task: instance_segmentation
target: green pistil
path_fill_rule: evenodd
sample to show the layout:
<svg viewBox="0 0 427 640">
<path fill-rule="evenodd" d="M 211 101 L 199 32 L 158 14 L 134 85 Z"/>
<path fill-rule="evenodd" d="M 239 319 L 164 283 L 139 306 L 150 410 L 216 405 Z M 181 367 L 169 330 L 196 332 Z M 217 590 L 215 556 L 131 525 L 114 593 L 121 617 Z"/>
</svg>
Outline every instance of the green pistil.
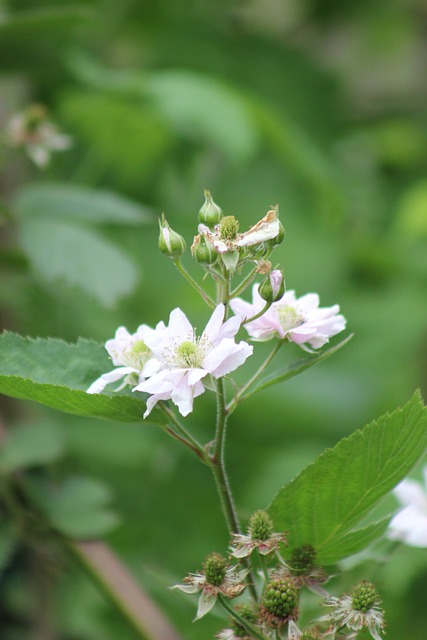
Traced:
<svg viewBox="0 0 427 640">
<path fill-rule="evenodd" d="M 228 564 L 226 558 L 219 554 L 214 552 L 207 557 L 204 564 L 204 570 L 206 581 L 210 584 L 215 586 L 219 586 L 223 581 L 225 577 Z"/>
<path fill-rule="evenodd" d="M 203 358 L 199 348 L 194 342 L 188 341 L 184 341 L 178 346 L 176 351 L 178 358 L 184 366 L 191 368 L 200 366 Z"/>
<path fill-rule="evenodd" d="M 226 216 L 221 219 L 219 226 L 219 233 L 221 238 L 225 240 L 234 240 L 238 234 L 239 228 L 239 223 L 237 219 L 233 216 Z"/>
<path fill-rule="evenodd" d="M 279 321 L 283 331 L 285 332 L 295 328 L 301 324 L 304 320 L 304 316 L 300 313 L 293 307 L 288 305 L 278 307 L 277 311 L 279 319 Z"/>
<path fill-rule="evenodd" d="M 267 611 L 272 614 L 279 617 L 285 617 L 291 615 L 294 611 L 298 604 L 298 590 L 293 581 L 288 578 L 278 578 L 273 580 L 266 586 L 263 598 L 262 603 Z"/>
<path fill-rule="evenodd" d="M 270 537 L 273 532 L 273 526 L 272 521 L 268 514 L 264 511 L 258 510 L 251 516 L 249 524 L 249 531 L 250 535 L 253 540 L 264 541 Z"/>
<path fill-rule="evenodd" d="M 133 345 L 130 351 L 130 355 L 133 361 L 138 362 L 141 367 L 146 363 L 147 357 L 151 354 L 150 350 L 144 342 L 143 340 L 137 340 Z"/>
</svg>

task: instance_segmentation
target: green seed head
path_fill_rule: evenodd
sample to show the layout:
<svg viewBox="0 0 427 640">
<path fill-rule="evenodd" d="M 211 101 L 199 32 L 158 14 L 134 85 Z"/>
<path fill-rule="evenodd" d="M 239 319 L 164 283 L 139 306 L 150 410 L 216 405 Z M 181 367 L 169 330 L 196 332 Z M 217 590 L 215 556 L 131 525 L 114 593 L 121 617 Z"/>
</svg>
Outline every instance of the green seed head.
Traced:
<svg viewBox="0 0 427 640">
<path fill-rule="evenodd" d="M 253 513 L 249 522 L 249 526 L 248 530 L 250 535 L 253 540 L 264 541 L 268 539 L 273 532 L 273 525 L 272 521 L 270 517 L 264 510 L 259 510 Z"/>
<path fill-rule="evenodd" d="M 352 607 L 356 610 L 365 613 L 374 606 L 380 604 L 381 600 L 373 584 L 363 581 L 352 589 L 351 595 L 352 599 Z"/>
<path fill-rule="evenodd" d="M 300 547 L 293 549 L 291 556 L 290 563 L 291 570 L 294 575 L 301 575 L 309 573 L 315 566 L 316 553 L 314 549 L 311 545 L 307 544 Z"/>
<path fill-rule="evenodd" d="M 204 566 L 204 570 L 206 581 L 210 584 L 215 586 L 219 586 L 223 581 L 225 577 L 228 564 L 226 558 L 219 553 L 213 552 L 205 558 Z"/>
<path fill-rule="evenodd" d="M 291 616 L 294 612 L 298 604 L 299 596 L 298 590 L 292 578 L 288 577 L 282 578 L 275 578 L 268 583 L 265 588 L 262 600 L 262 604 L 267 612 L 279 618 L 285 618 Z"/>
<path fill-rule="evenodd" d="M 239 228 L 239 223 L 237 219 L 233 216 L 226 216 L 221 219 L 219 226 L 219 233 L 221 238 L 225 240 L 234 240 L 238 234 Z"/>
</svg>

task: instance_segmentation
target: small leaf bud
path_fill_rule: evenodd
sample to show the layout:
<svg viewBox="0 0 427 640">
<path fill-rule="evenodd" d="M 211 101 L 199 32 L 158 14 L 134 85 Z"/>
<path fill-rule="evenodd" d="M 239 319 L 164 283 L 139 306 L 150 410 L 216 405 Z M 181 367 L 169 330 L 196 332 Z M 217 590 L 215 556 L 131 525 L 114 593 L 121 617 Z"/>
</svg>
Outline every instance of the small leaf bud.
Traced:
<svg viewBox="0 0 427 640">
<path fill-rule="evenodd" d="M 374 606 L 381 604 L 381 600 L 373 584 L 366 581 L 362 581 L 352 589 L 351 595 L 352 599 L 352 607 L 356 610 L 365 613 Z"/>
<path fill-rule="evenodd" d="M 206 557 L 203 567 L 206 579 L 208 583 L 215 586 L 219 586 L 223 581 L 225 577 L 228 563 L 225 557 L 218 553 L 214 552 Z"/>
<path fill-rule="evenodd" d="M 292 578 L 288 576 L 281 578 L 273 578 L 265 587 L 261 604 L 261 617 L 266 625 L 275 628 L 279 628 L 291 620 L 296 618 L 299 598 L 299 591 Z"/>
<path fill-rule="evenodd" d="M 218 253 L 213 244 L 208 241 L 204 235 L 196 235 L 194 239 L 193 243 L 191 247 L 191 252 L 194 258 L 198 263 L 203 264 L 213 264 L 217 259 Z"/>
<path fill-rule="evenodd" d="M 162 217 L 159 221 L 160 230 L 159 241 L 159 248 L 162 253 L 175 260 L 181 257 L 185 250 L 186 246 L 184 239 L 179 234 L 172 230 L 162 213 Z"/>
<path fill-rule="evenodd" d="M 261 298 L 267 302 L 274 302 L 278 300 L 283 296 L 285 289 L 283 274 L 280 270 L 276 269 L 269 273 L 259 287 L 258 291 Z"/>
<path fill-rule="evenodd" d="M 314 549 L 311 545 L 308 544 L 295 548 L 292 550 L 290 562 L 289 562 L 291 569 L 293 575 L 303 575 L 309 573 L 315 566 L 316 553 Z"/>
<path fill-rule="evenodd" d="M 252 514 L 249 523 L 249 531 L 250 535 L 253 540 L 265 541 L 270 537 L 273 532 L 273 525 L 272 521 L 270 517 L 266 512 L 262 510 L 258 510 Z"/>
<path fill-rule="evenodd" d="M 211 228 L 212 228 L 219 223 L 223 215 L 221 208 L 213 201 L 211 194 L 207 189 L 204 192 L 205 197 L 205 201 L 199 212 L 199 221 L 204 224 Z"/>
</svg>

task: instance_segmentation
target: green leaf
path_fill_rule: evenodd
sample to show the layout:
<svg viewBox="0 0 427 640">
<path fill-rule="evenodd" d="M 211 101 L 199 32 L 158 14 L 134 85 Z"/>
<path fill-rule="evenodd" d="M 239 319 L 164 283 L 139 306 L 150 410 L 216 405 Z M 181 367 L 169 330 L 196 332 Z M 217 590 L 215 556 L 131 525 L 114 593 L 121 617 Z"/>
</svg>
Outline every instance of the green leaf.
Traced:
<svg viewBox="0 0 427 640">
<path fill-rule="evenodd" d="M 19 469 L 33 466 L 47 464 L 57 459 L 61 454 L 63 450 L 63 442 L 60 431 L 52 424 L 42 424 L 18 426 L 9 432 L 0 452 L 0 468 L 2 471 L 9 472 Z"/>
<path fill-rule="evenodd" d="M 62 486 L 53 488 L 42 482 L 38 484 L 34 483 L 30 489 L 33 496 L 47 516 L 50 522 L 55 529 L 72 538 L 98 537 L 107 533 L 118 525 L 118 517 L 107 507 L 111 497 L 109 489 L 103 484 L 96 480 L 85 477 L 74 477 L 66 480 Z"/>
<path fill-rule="evenodd" d="M 353 334 L 351 334 L 335 346 L 330 347 L 330 348 L 301 359 L 282 369 L 272 373 L 264 377 L 245 395 L 240 400 L 246 399 L 259 391 L 289 379 L 303 372 L 309 368 L 333 355 L 338 350 L 349 342 L 353 336 Z"/>
<path fill-rule="evenodd" d="M 72 28 L 80 26 L 84 22 L 95 15 L 88 7 L 82 4 L 74 4 L 67 7 L 58 7 L 40 8 L 3 15 L 0 24 L 0 38 L 10 38 L 47 35 L 57 34 L 59 30 L 63 32 L 67 32 Z"/>
<path fill-rule="evenodd" d="M 382 417 L 341 441 L 332 449 L 327 450 L 312 464 L 307 467 L 294 479 L 279 491 L 268 509 L 277 530 L 288 530 L 292 548 L 310 543 L 316 550 L 320 564 L 331 564 L 342 558 L 360 551 L 383 533 L 386 521 L 366 526 L 366 518 L 392 490 L 399 482 L 405 478 L 427 450 L 427 414 L 418 391 L 404 407 Z"/>
<path fill-rule="evenodd" d="M 114 368 L 103 346 L 91 341 L 81 339 L 75 344 L 69 344 L 57 339 L 37 339 L 25 338 L 7 332 L 0 335 L 0 393 L 17 398 L 32 400 L 67 413 L 126 422 L 141 421 L 146 405 L 141 394 L 87 394 L 86 390 L 94 380 L 102 374 Z M 160 421 L 160 412 L 153 411 L 148 419 L 151 423 Z"/>
<path fill-rule="evenodd" d="M 34 219 L 28 216 L 22 219 L 18 231 L 21 245 L 33 266 L 43 279 L 49 282 L 64 282 L 69 285 L 78 287 L 98 300 L 106 306 L 112 306 L 118 298 L 132 292 L 137 280 L 137 270 L 133 263 L 116 246 L 89 229 L 73 225 L 60 220 L 56 221 L 42 218 Z"/>
<path fill-rule="evenodd" d="M 4 522 L 0 522 L 0 571 L 1 573 L 8 563 L 17 545 L 17 540 L 13 533 L 11 528 L 8 524 Z"/>
<path fill-rule="evenodd" d="M 14 210 L 22 215 L 34 217 L 49 217 L 55 219 L 70 219 L 90 223 L 101 224 L 110 223 L 122 225 L 136 225 L 149 222 L 153 219 L 153 214 L 148 208 L 110 191 L 57 183 L 35 183 L 27 185 L 21 189 L 15 197 L 12 205 Z"/>
</svg>

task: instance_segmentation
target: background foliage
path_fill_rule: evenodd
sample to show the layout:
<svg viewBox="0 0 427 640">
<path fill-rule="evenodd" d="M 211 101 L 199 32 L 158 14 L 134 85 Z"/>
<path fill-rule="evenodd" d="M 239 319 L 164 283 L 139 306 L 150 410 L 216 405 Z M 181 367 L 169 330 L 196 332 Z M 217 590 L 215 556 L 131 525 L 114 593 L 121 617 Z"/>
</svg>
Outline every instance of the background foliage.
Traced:
<svg viewBox="0 0 427 640">
<path fill-rule="evenodd" d="M 10 0 L 0 7 L 0 118 L 3 127 L 12 113 L 34 102 L 47 104 L 52 118 L 74 139 L 72 150 L 56 155 L 46 173 L 38 170 L 18 151 L 3 150 L 1 188 L 0 312 L 2 328 L 32 336 L 105 341 L 121 323 L 132 330 L 142 322 L 154 324 L 180 305 L 198 326 L 206 324 L 207 310 L 157 250 L 157 216 L 164 210 L 171 225 L 191 241 L 204 188 L 208 187 L 225 212 L 237 215 L 245 229 L 258 220 L 277 201 L 287 235 L 278 251 L 288 286 L 300 294 L 317 290 L 324 306 L 339 302 L 356 337 L 333 357 L 283 386 L 268 389 L 239 408 L 230 421 L 229 465 L 243 517 L 268 504 L 279 488 L 324 449 L 391 407 L 404 403 L 419 386 L 426 397 L 427 160 L 425 7 L 421 0 L 365 2 L 250 0 L 246 2 L 146 2 Z M 57 485 L 56 506 L 48 501 L 59 522 L 80 525 L 72 506 L 85 500 L 84 514 L 94 513 L 97 526 L 150 593 L 162 605 L 187 638 L 211 637 L 221 626 L 220 620 L 204 619 L 188 630 L 194 603 L 167 590 L 214 548 L 223 549 L 228 541 L 219 510 L 205 508 L 218 500 L 208 472 L 153 425 L 146 427 L 66 415 L 28 403 L 1 398 L 1 430 L 27 442 L 12 465 L 26 469 L 39 500 Z M 0 528 L 0 629 L 4 640 L 94 640 L 133 639 L 133 633 L 75 565 L 40 536 L 16 547 L 7 528 Z M 352 564 L 352 577 L 375 578 L 388 614 L 390 637 L 406 637 L 423 640 L 427 618 L 421 599 L 427 587 L 425 552 L 406 548 L 397 550 L 391 563 L 380 567 L 368 553 Z M 189 420 L 195 432 L 208 441 L 211 432 L 212 400 L 206 393 Z"/>
</svg>

